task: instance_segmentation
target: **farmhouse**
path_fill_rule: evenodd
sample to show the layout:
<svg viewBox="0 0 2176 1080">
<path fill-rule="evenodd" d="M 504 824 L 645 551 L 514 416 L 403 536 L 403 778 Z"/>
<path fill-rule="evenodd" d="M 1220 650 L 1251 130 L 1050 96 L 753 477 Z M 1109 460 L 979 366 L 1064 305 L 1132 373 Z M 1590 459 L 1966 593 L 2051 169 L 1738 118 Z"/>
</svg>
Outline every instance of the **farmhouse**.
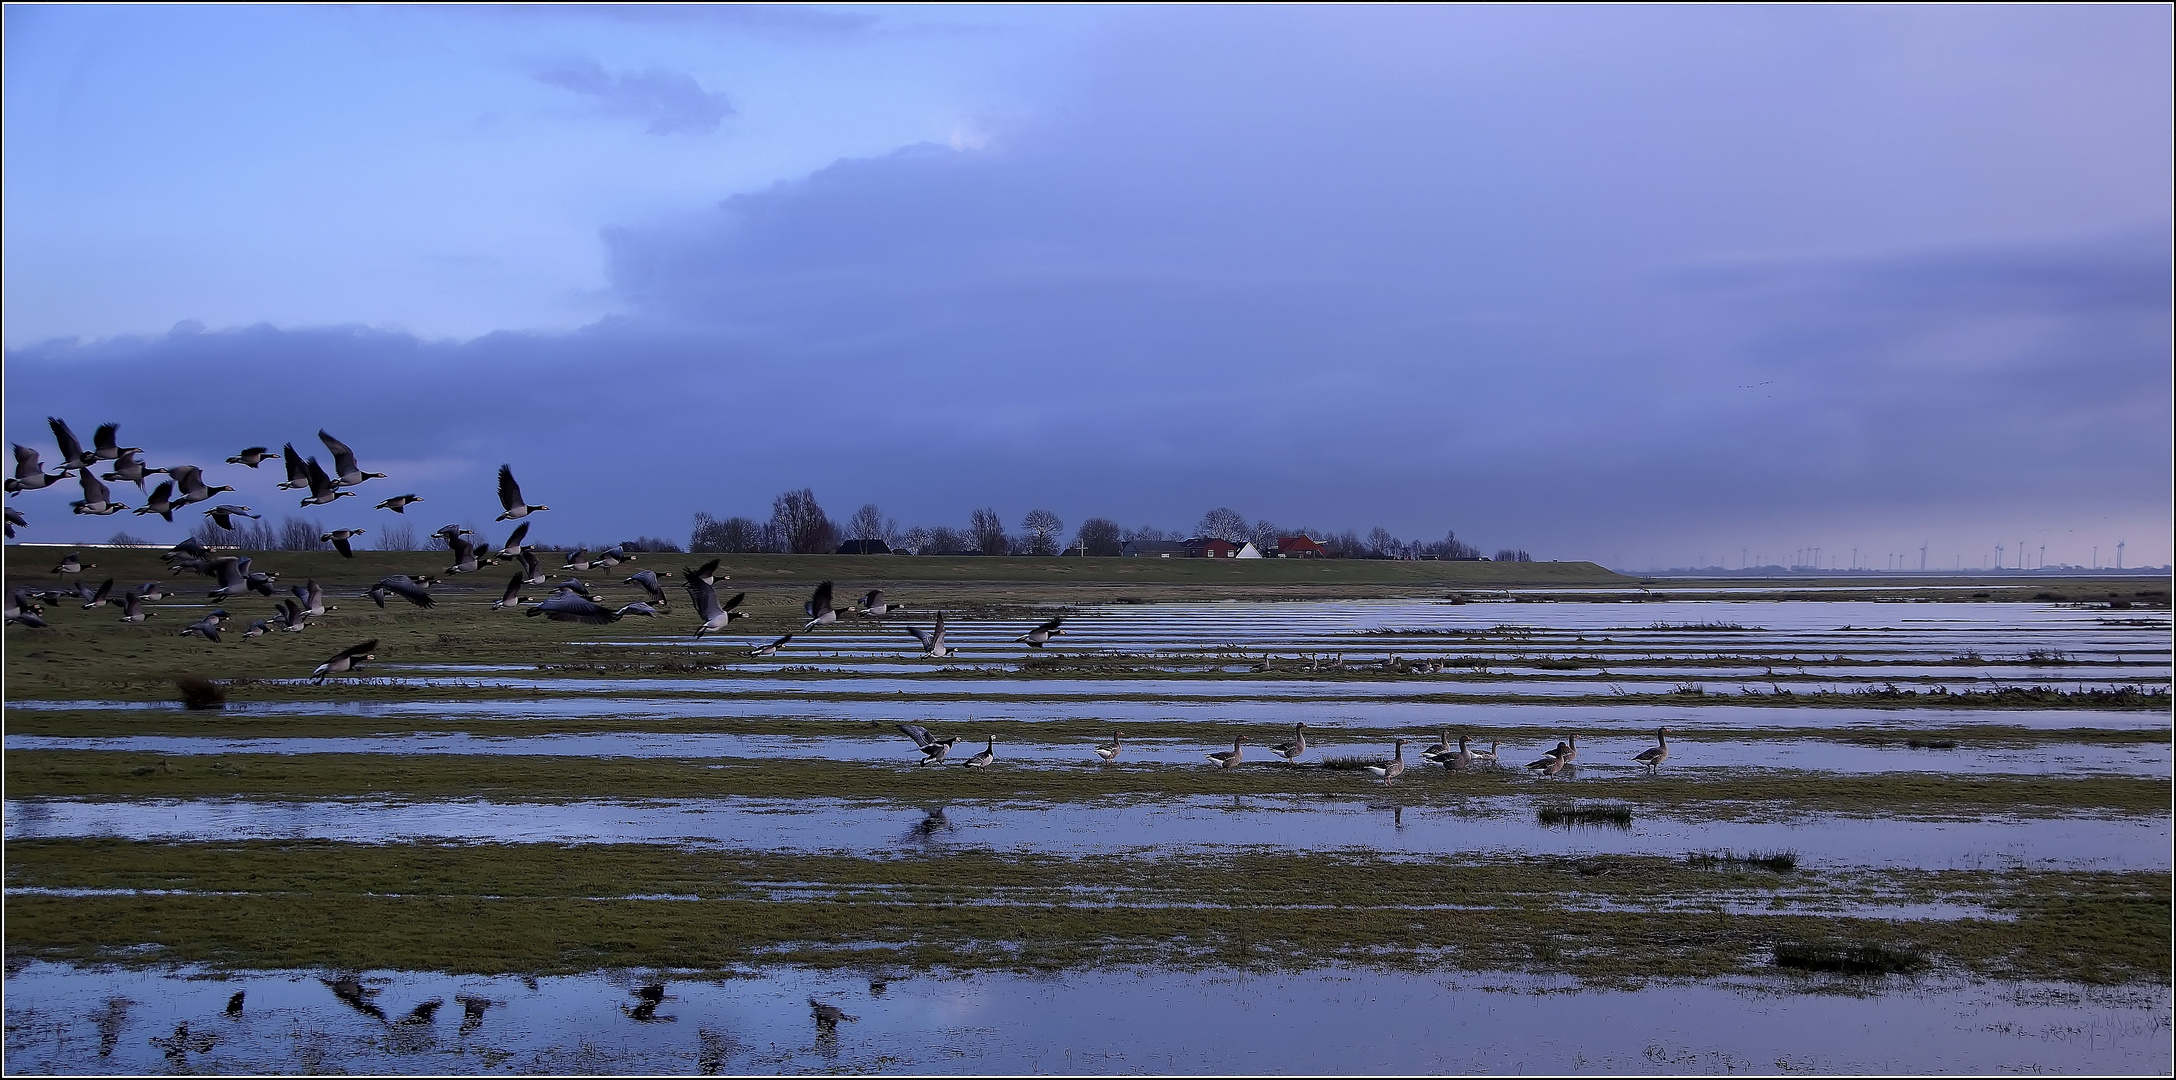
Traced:
<svg viewBox="0 0 2176 1080">
<path fill-rule="evenodd" d="M 1236 557 L 1241 549 L 1238 544 L 1216 537 L 1193 537 L 1183 542 L 1188 557 L 1225 558 Z"/>
<path fill-rule="evenodd" d="M 1190 554 L 1185 543 L 1169 541 L 1128 540 L 1122 546 L 1122 555 L 1126 557 L 1142 557 L 1165 558 L 1186 557 Z"/>
<path fill-rule="evenodd" d="M 1329 554 L 1322 545 L 1303 535 L 1302 536 L 1277 536 L 1275 543 L 1275 553 L 1278 558 L 1326 558 Z"/>
<path fill-rule="evenodd" d="M 885 540 L 877 538 L 847 540 L 838 547 L 836 553 L 843 555 L 888 555 L 893 553 Z"/>
</svg>

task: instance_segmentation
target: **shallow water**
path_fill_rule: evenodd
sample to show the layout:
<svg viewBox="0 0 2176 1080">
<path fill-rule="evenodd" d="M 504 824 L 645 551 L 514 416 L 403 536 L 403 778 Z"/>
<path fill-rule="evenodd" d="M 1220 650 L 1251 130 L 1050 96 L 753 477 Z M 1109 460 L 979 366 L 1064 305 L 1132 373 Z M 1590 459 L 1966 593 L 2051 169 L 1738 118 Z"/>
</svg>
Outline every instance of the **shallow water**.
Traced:
<svg viewBox="0 0 2176 1080">
<path fill-rule="evenodd" d="M 68 799 L 9 800 L 5 808 L 6 838 L 103 837 L 148 840 L 317 839 L 366 843 L 416 841 L 697 844 L 786 853 L 825 851 L 878 856 L 944 846 L 1064 855 L 1141 852 L 1168 855 L 1198 849 L 1360 850 L 1411 855 L 1541 855 L 1642 854 L 1675 857 L 1698 850 L 1792 850 L 1806 865 L 1949 869 L 2169 870 L 2170 820 L 2143 816 L 1947 821 L 1804 815 L 1768 820 L 1706 821 L 1640 813 L 1629 827 L 1543 827 L 1536 818 L 1539 805 L 1574 801 L 1576 784 L 1557 785 L 1539 796 L 1429 802 L 1356 777 L 1353 798 L 1199 797 L 1161 801 L 1046 804 L 973 798 L 973 777 L 963 770 L 960 799 L 920 806 L 829 799 L 677 799 L 527 803 L 474 800 L 329 800 L 309 802 L 227 799 L 100 801 Z"/>
<path fill-rule="evenodd" d="M 334 971 L 207 973 L 192 969 L 109 970 L 29 962 L 6 976 L 8 1069 L 19 1072 L 532 1072 L 1293 1073 L 1626 1072 L 1664 1074 L 1731 1071 L 2165 1073 L 2170 1066 L 2168 989 L 2097 990 L 2060 984 L 1997 984 L 1934 978 L 1836 981 L 1784 975 L 1626 989 L 1584 988 L 1573 980 L 1486 973 L 1407 974 L 1352 966 L 1269 973 L 1110 968 L 1041 976 L 994 973 L 955 975 L 779 967 L 721 981 L 633 971 L 528 979 L 373 971 L 354 976 L 387 1020 L 364 1014 L 333 994 Z M 814 996 L 857 1018 L 822 1031 L 810 1015 Z M 633 988 L 656 979 L 666 986 L 662 1003 L 641 1017 Z M 185 1022 L 203 1050 L 158 1046 Z M 423 1023 L 393 1022 L 433 999 L 444 1005 Z M 234 992 L 246 995 L 240 1017 L 223 1015 Z"/>
</svg>

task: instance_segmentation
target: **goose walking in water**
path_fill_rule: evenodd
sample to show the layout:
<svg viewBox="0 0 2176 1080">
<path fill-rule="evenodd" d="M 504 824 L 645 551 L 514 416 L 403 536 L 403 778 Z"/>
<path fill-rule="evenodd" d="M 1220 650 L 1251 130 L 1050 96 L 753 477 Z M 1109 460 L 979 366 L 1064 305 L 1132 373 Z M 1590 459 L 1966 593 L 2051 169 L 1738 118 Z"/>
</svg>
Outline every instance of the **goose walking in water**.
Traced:
<svg viewBox="0 0 2176 1080">
<path fill-rule="evenodd" d="M 1367 766 L 1367 771 L 1387 784 L 1403 774 L 1407 765 L 1403 758 L 1403 747 L 1405 739 L 1395 739 L 1393 760 L 1379 766 Z"/>
<path fill-rule="evenodd" d="M 1211 752 L 1207 756 L 1221 769 L 1228 769 L 1240 764 L 1243 758 L 1242 738 L 1235 738 L 1233 748 L 1228 751 Z"/>
<path fill-rule="evenodd" d="M 994 735 L 988 737 L 988 741 L 985 749 L 972 755 L 963 763 L 965 767 L 986 767 L 994 761 Z"/>
<path fill-rule="evenodd" d="M 1433 763 L 1443 756 L 1452 753 L 1452 748 L 1447 731 L 1439 731 L 1439 737 L 1436 743 L 1423 749 L 1419 753 L 1419 757 Z"/>
<path fill-rule="evenodd" d="M 498 474 L 498 494 L 505 511 L 495 519 L 500 521 L 520 519 L 530 514 L 550 510 L 548 506 L 527 504 L 511 471 L 510 465 L 502 464 Z"/>
<path fill-rule="evenodd" d="M 1658 727 L 1657 732 L 1658 746 L 1643 751 L 1635 756 L 1635 760 L 1645 764 L 1651 772 L 1668 758 L 1669 752 L 1666 740 L 1667 727 Z"/>
<path fill-rule="evenodd" d="M 1528 764 L 1525 768 L 1536 771 L 1549 770 L 1553 766 L 1561 766 L 1561 757 L 1570 750 L 1568 742 L 1560 741 L 1555 748 L 1548 751 L 1539 759 Z"/>
<path fill-rule="evenodd" d="M 1094 747 L 1093 751 L 1101 761 L 1107 763 L 1115 759 L 1120 753 L 1122 746 L 1119 733 L 1114 731 L 1109 743 Z"/>
<path fill-rule="evenodd" d="M 1292 742 L 1282 743 L 1270 747 L 1271 752 L 1290 763 L 1296 763 L 1297 759 L 1309 749 L 1304 733 L 1305 727 L 1304 722 L 1296 722 L 1295 727 L 1295 738 Z"/>
<path fill-rule="evenodd" d="M 1483 751 L 1472 751 L 1471 755 L 1476 765 L 1484 764 L 1492 767 L 1498 764 L 1498 750 L 1500 743 L 1492 741 L 1490 749 Z"/>
</svg>

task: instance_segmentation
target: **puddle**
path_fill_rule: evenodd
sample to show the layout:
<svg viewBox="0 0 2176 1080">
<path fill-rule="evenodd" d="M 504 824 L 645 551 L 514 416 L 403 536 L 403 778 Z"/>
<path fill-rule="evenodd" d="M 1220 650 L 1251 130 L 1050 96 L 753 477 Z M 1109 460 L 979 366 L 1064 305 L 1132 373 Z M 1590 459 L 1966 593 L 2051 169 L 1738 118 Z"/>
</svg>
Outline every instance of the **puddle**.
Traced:
<svg viewBox="0 0 2176 1080">
<path fill-rule="evenodd" d="M 1351 849 L 1417 855 L 1544 855 L 1641 854 L 1677 857 L 1696 850 L 1794 850 L 1804 865 L 1937 869 L 2027 869 L 2167 870 L 2171 867 L 2169 819 L 2134 817 L 1933 821 L 1817 815 L 1777 820 L 1690 821 L 1663 816 L 1638 816 L 1629 827 L 1543 827 L 1536 819 L 1537 806 L 1575 796 L 1499 798 L 1454 806 L 1401 802 L 1399 793 L 1356 780 L 1354 798 L 1198 797 L 1159 802 L 1048 804 L 968 799 L 916 807 L 823 798 L 608 801 L 526 803 L 461 800 L 291 802 L 235 799 L 100 801 L 65 799 L 9 800 L 5 805 L 5 838 L 112 837 L 141 840 L 317 839 L 368 843 L 418 841 L 696 844 L 781 852 L 831 851 L 878 858 L 918 845 L 1051 854 L 1172 853 L 1198 847 L 1333 851 Z"/>
<path fill-rule="evenodd" d="M 208 972 L 192 968 L 114 971 L 29 961 L 6 976 L 7 1064 L 12 1072 L 777 1073 L 781 1072 L 1028 1073 L 1599 1073 L 1798 1072 L 1886 1073 L 2032 1071 L 2163 1074 L 2171 1067 L 2167 988 L 2092 989 L 2060 984 L 1989 984 L 1947 979 L 1829 980 L 1783 976 L 1595 990 L 1568 979 L 1498 974 L 1408 974 L 1348 966 L 1264 975 L 1224 969 L 1191 972 L 1122 968 L 1035 975 L 773 968 L 745 977 L 708 981 L 643 970 L 529 978 L 376 971 L 353 974 L 349 997 L 381 1018 L 336 997 L 333 971 Z M 856 1017 L 823 1029 L 811 1015 L 811 996 Z M 664 997 L 646 1010 L 634 990 L 660 981 Z M 235 993 L 245 995 L 240 1016 L 224 1014 Z"/>
</svg>

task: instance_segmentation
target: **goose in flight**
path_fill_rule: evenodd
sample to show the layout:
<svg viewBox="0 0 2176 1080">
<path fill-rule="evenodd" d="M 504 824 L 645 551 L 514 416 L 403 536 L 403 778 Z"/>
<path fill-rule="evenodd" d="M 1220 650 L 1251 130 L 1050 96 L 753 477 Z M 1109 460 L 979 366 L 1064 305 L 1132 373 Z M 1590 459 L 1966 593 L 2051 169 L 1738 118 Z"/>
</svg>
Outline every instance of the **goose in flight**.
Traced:
<svg viewBox="0 0 2176 1080">
<path fill-rule="evenodd" d="M 300 452 L 290 442 L 282 446 L 282 456 L 286 479 L 277 486 L 283 490 L 306 490 L 310 485 L 308 466 Z"/>
<path fill-rule="evenodd" d="M 81 573 L 84 569 L 95 568 L 97 564 L 86 564 L 81 561 L 80 552 L 72 551 L 66 554 L 51 572 L 61 574 Z"/>
<path fill-rule="evenodd" d="M 706 577 L 690 577 L 684 580 L 683 585 L 698 616 L 702 621 L 696 629 L 697 641 L 706 633 L 716 633 L 725 630 L 733 618 L 747 618 L 746 613 L 736 610 L 745 598 L 745 592 L 737 594 L 721 604 L 715 586 Z"/>
<path fill-rule="evenodd" d="M 163 473 L 167 470 L 150 468 L 139 458 L 136 448 L 123 449 L 121 454 L 114 462 L 112 472 L 102 474 L 102 479 L 112 482 L 133 482 L 142 490 L 147 476 L 156 473 Z"/>
<path fill-rule="evenodd" d="M 407 506 L 424 500 L 419 496 L 411 493 L 389 498 L 380 502 L 373 508 L 388 510 L 398 513 L 404 513 Z"/>
<path fill-rule="evenodd" d="M 59 451 L 59 466 L 65 472 L 72 472 L 97 459 L 94 454 L 84 452 L 78 439 L 63 419 L 49 416 L 48 423 L 56 439 Z"/>
<path fill-rule="evenodd" d="M 369 639 L 335 654 L 313 670 L 310 676 L 314 682 L 320 683 L 329 675 L 350 672 L 361 662 L 375 660 L 374 651 L 378 644 L 378 639 Z"/>
<path fill-rule="evenodd" d="M 386 607 L 386 596 L 397 595 L 417 606 L 427 608 L 435 606 L 436 600 L 414 579 L 406 575 L 394 575 L 382 579 L 366 593 L 381 609 Z"/>
<path fill-rule="evenodd" d="M 1635 755 L 1635 760 L 1646 765 L 1651 772 L 1668 758 L 1669 752 L 1666 739 L 1667 727 L 1659 727 L 1657 731 L 1658 746 L 1643 751 Z"/>
<path fill-rule="evenodd" d="M 568 593 L 549 595 L 545 600 L 525 609 L 525 615 L 532 617 L 542 615 L 556 621 L 564 621 L 595 625 L 613 622 L 621 618 L 623 614 L 585 597 Z"/>
<path fill-rule="evenodd" d="M 915 627 L 907 626 L 902 628 L 922 644 L 922 656 L 926 658 L 941 658 L 956 655 L 956 651 L 949 648 L 944 641 L 945 628 L 944 623 L 944 613 L 940 612 L 937 617 L 933 628 L 926 632 Z"/>
<path fill-rule="evenodd" d="M 502 521 L 520 519 L 532 513 L 550 510 L 548 506 L 526 504 L 509 465 L 503 464 L 498 474 L 498 492 L 504 511 L 496 520 Z"/>
<path fill-rule="evenodd" d="M 100 461 L 116 461 L 126 454 L 140 454 L 144 449 L 140 447 L 122 447 L 118 445 L 117 437 L 118 423 L 106 423 L 97 428 L 94 433 L 94 448 L 83 457 L 82 464 L 88 466 Z"/>
<path fill-rule="evenodd" d="M 661 586 L 659 573 L 651 570 L 645 569 L 623 579 L 623 584 L 632 584 L 638 586 L 645 592 L 652 603 L 662 606 L 668 605 L 667 597 Z"/>
<path fill-rule="evenodd" d="M 81 606 L 84 610 L 88 610 L 103 606 L 108 602 L 108 598 L 116 580 L 110 577 L 101 584 Z"/>
<path fill-rule="evenodd" d="M 49 473 L 45 471 L 39 451 L 20 444 L 12 444 L 16 461 L 14 476 L 5 480 L 6 491 L 11 494 L 21 491 L 42 489 L 70 475 L 72 470 Z"/>
<path fill-rule="evenodd" d="M 244 449 L 236 455 L 225 459 L 226 463 L 242 465 L 254 469 L 258 467 L 262 462 L 277 455 L 266 447 L 260 446 L 252 446 Z"/>
<path fill-rule="evenodd" d="M 5 537 L 13 540 L 17 527 L 28 528 L 27 519 L 14 506 L 6 506 L 5 511 Z"/>
<path fill-rule="evenodd" d="M 180 631 L 180 636 L 199 635 L 215 643 L 220 641 L 220 632 L 223 621 L 230 616 L 222 609 L 214 608 L 192 624 Z"/>
<path fill-rule="evenodd" d="M 334 461 L 333 477 L 338 486 L 351 487 L 373 478 L 383 478 L 387 474 L 375 472 L 366 472 L 360 469 L 354 451 L 321 428 L 318 436 L 332 454 Z"/>
<path fill-rule="evenodd" d="M 1296 762 L 1309 748 L 1304 733 L 1305 725 L 1303 721 L 1295 724 L 1295 738 L 1292 742 L 1278 744 L 1269 748 L 1271 752 L 1289 762 Z"/>
<path fill-rule="evenodd" d="M 795 635 L 788 633 L 767 644 L 751 649 L 748 654 L 753 657 L 766 657 L 774 655 L 784 646 L 790 642 Z"/>
<path fill-rule="evenodd" d="M 232 531 L 236 528 L 232 521 L 232 517 L 243 517 L 261 520 L 261 515 L 256 514 L 248 507 L 231 504 L 222 504 L 203 512 L 206 517 L 210 519 L 222 529 Z"/>
<path fill-rule="evenodd" d="M 136 592 L 124 593 L 122 600 L 123 614 L 120 621 L 139 624 L 156 613 L 145 609 L 146 596 Z"/>
<path fill-rule="evenodd" d="M 294 599 L 282 599 L 278 606 L 278 611 L 273 620 L 274 626 L 288 632 L 300 632 L 306 628 L 307 617 L 300 605 Z"/>
<path fill-rule="evenodd" d="M 1122 748 L 1119 732 L 1114 731 L 1109 743 L 1096 746 L 1092 750 L 1101 761 L 1107 763 L 1115 759 L 1119 754 Z"/>
<path fill-rule="evenodd" d="M 1242 738 L 1235 738 L 1233 748 L 1228 751 L 1211 752 L 1207 756 L 1221 769 L 1229 769 L 1239 764 L 1243 759 Z"/>
<path fill-rule="evenodd" d="M 480 557 L 478 546 L 458 536 L 446 536 L 448 547 L 455 557 L 455 564 L 446 569 L 448 574 L 458 574 L 474 572 L 485 566 L 492 565 L 493 561 Z"/>
<path fill-rule="evenodd" d="M 530 598 L 519 595 L 522 587 L 526 582 L 521 573 L 513 574 L 501 597 L 492 603 L 493 610 L 501 610 L 511 607 L 517 609 Z"/>
<path fill-rule="evenodd" d="M 218 493 L 237 490 L 230 485 L 206 486 L 201 469 L 191 465 L 178 465 L 167 468 L 167 473 L 175 483 L 180 496 L 175 502 L 176 507 L 209 500 Z"/>
<path fill-rule="evenodd" d="M 910 738 L 923 755 L 923 764 L 940 763 L 958 741 L 958 736 L 934 737 L 924 728 L 917 724 L 898 722 L 895 727 Z"/>
<path fill-rule="evenodd" d="M 629 615 L 637 615 L 652 618 L 660 617 L 661 612 L 647 602 L 636 601 L 625 604 L 617 610 L 617 615 L 623 618 Z"/>
<path fill-rule="evenodd" d="M 1388 783 L 1402 775 L 1406 767 L 1403 757 L 1403 747 L 1405 740 L 1401 738 L 1395 741 L 1394 758 L 1389 762 L 1380 766 L 1373 765 L 1365 767 L 1370 774 Z"/>
<path fill-rule="evenodd" d="M 715 574 L 722 561 L 717 558 L 713 558 L 698 568 L 690 569 L 684 567 L 682 572 L 685 580 L 692 581 L 701 581 L 706 584 L 714 584 L 719 580 L 730 580 L 730 575 L 720 578 Z"/>
<path fill-rule="evenodd" d="M 515 528 L 497 551 L 497 556 L 502 559 L 514 559 L 520 557 L 524 550 L 523 544 L 531 524 L 525 521 Z"/>
<path fill-rule="evenodd" d="M 171 499 L 174 484 L 170 481 L 161 481 L 151 492 L 145 505 L 132 511 L 132 515 L 158 514 L 170 523 L 173 519 L 173 512 L 179 505 Z"/>
<path fill-rule="evenodd" d="M 809 618 L 802 631 L 811 629 L 817 626 L 835 622 L 838 616 L 846 613 L 846 609 L 833 607 L 833 582 L 828 579 L 819 583 L 809 600 L 804 603 L 804 614 Z"/>
<path fill-rule="evenodd" d="M 870 591 L 863 596 L 856 610 L 857 615 L 872 617 L 882 617 L 888 614 L 892 608 L 897 606 L 886 601 L 884 591 L 880 589 Z"/>
<path fill-rule="evenodd" d="M 335 550 L 344 558 L 354 558 L 351 538 L 365 534 L 365 529 L 337 529 L 320 536 L 319 541 L 332 544 Z"/>
<path fill-rule="evenodd" d="M 136 590 L 146 601 L 157 602 L 173 595 L 164 590 L 160 581 L 149 581 Z"/>
<path fill-rule="evenodd" d="M 79 473 L 84 499 L 70 503 L 73 511 L 77 515 L 107 516 L 126 509 L 126 505 L 113 501 L 108 487 L 87 468 Z"/>
<path fill-rule="evenodd" d="M 208 572 L 219 579 L 219 584 L 208 592 L 208 597 L 214 601 L 242 597 L 252 590 L 267 596 L 274 595 L 273 584 L 277 575 L 250 570 L 252 559 L 246 557 L 228 556 L 212 560 L 208 566 Z"/>
<path fill-rule="evenodd" d="M 568 556 L 560 569 L 586 573 L 594 564 L 586 548 L 578 548 Z"/>
<path fill-rule="evenodd" d="M 1029 647 L 1038 649 L 1042 648 L 1052 636 L 1062 634 L 1060 627 L 1064 617 L 1060 616 L 1048 620 L 1040 624 L 1021 637 L 1013 639 L 1017 642 L 1025 642 Z"/>
<path fill-rule="evenodd" d="M 304 586 L 291 586 L 290 590 L 300 602 L 303 613 L 312 617 L 323 617 L 328 611 L 337 610 L 337 606 L 328 606 L 325 602 L 325 594 L 321 586 L 313 578 L 307 580 Z"/>
<path fill-rule="evenodd" d="M 543 584 L 546 578 L 541 562 L 532 551 L 524 550 L 518 554 L 517 558 L 523 567 L 523 581 L 528 584 Z"/>
<path fill-rule="evenodd" d="M 340 490 L 336 482 L 313 457 L 307 461 L 306 467 L 311 494 L 300 502 L 301 506 L 320 505 L 329 505 L 341 497 L 354 497 L 354 492 Z"/>
<path fill-rule="evenodd" d="M 986 767 L 994 761 L 994 735 L 988 737 L 988 742 L 985 749 L 974 754 L 962 764 L 967 767 Z"/>
<path fill-rule="evenodd" d="M 634 561 L 636 556 L 625 551 L 624 545 L 615 545 L 598 554 L 594 561 L 594 565 L 600 568 L 609 569 L 627 561 Z"/>
</svg>

